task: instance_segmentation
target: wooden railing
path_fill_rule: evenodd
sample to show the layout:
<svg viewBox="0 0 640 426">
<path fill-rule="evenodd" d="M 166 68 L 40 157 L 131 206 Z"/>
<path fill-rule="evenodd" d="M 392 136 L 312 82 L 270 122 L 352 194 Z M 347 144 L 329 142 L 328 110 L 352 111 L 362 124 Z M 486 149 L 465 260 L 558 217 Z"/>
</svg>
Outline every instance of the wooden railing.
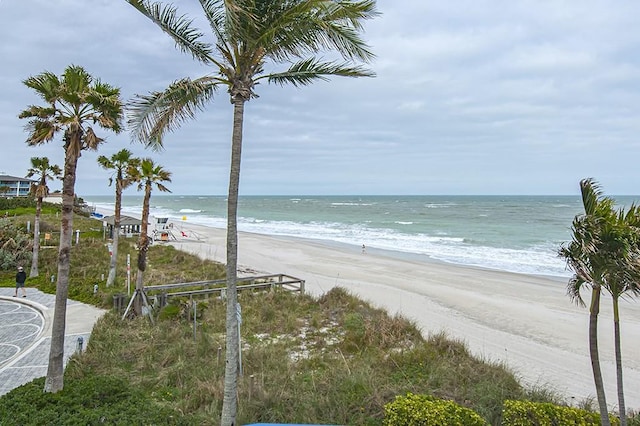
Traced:
<svg viewBox="0 0 640 426">
<path fill-rule="evenodd" d="M 214 280 L 166 284 L 150 286 L 145 286 L 144 290 L 146 294 L 159 293 L 162 298 L 176 297 L 181 296 L 189 296 L 208 295 L 218 293 L 224 298 L 226 290 L 226 279 Z M 237 291 L 264 289 L 262 290 L 272 289 L 279 287 L 288 291 L 297 291 L 304 294 L 305 288 L 305 281 L 301 279 L 284 274 L 274 274 L 270 275 L 266 275 L 246 277 L 238 277 L 237 282 Z"/>
</svg>

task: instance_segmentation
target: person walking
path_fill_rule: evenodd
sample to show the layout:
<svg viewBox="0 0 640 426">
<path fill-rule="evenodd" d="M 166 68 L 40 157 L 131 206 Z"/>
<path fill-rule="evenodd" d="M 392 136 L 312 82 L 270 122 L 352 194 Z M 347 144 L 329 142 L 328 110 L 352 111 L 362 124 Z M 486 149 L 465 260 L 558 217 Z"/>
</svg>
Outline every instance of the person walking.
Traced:
<svg viewBox="0 0 640 426">
<path fill-rule="evenodd" d="M 18 271 L 16 275 L 16 287 L 14 297 L 17 297 L 18 293 L 18 288 L 21 288 L 23 297 L 26 297 L 25 282 L 27 277 L 25 271 L 24 271 L 22 266 L 18 266 Z"/>
</svg>

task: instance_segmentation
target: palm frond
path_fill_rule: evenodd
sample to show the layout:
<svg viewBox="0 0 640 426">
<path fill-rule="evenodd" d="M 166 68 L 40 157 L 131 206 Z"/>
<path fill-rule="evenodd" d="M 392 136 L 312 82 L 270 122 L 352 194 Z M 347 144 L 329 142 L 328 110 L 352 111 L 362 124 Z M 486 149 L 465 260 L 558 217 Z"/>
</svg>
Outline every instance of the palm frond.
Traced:
<svg viewBox="0 0 640 426">
<path fill-rule="evenodd" d="M 225 6 L 223 0 L 199 0 L 202 8 L 209 23 L 210 27 L 217 39 L 217 43 L 223 42 L 226 38 L 224 29 L 225 23 Z"/>
<path fill-rule="evenodd" d="M 331 62 L 320 62 L 314 58 L 309 58 L 294 64 L 286 71 L 278 73 L 274 73 L 260 77 L 256 80 L 267 78 L 269 83 L 275 83 L 280 85 L 291 84 L 297 87 L 309 85 L 317 80 L 328 80 L 328 76 L 365 77 L 374 77 L 376 73 L 359 66 L 349 66 L 349 64 L 338 64 Z"/>
<path fill-rule="evenodd" d="M 599 200 L 602 196 L 602 192 L 599 185 L 595 182 L 593 178 L 588 178 L 580 181 L 580 186 L 583 204 L 585 211 L 587 215 L 595 213 Z"/>
<path fill-rule="evenodd" d="M 569 281 L 567 287 L 567 294 L 571 300 L 573 302 L 582 307 L 585 307 L 586 305 L 582 297 L 581 296 L 580 291 L 585 283 L 576 277 L 572 277 Z"/>
<path fill-rule="evenodd" d="M 24 80 L 23 83 L 28 87 L 32 89 L 48 103 L 53 104 L 58 97 L 59 89 L 61 83 L 57 75 L 47 71 L 46 71 L 36 76 L 32 76 Z"/>
<path fill-rule="evenodd" d="M 33 119 L 25 127 L 25 129 L 29 134 L 26 141 L 28 145 L 39 145 L 48 142 L 52 140 L 58 128 L 51 120 Z"/>
<path fill-rule="evenodd" d="M 208 101 L 213 97 L 220 81 L 215 78 L 204 77 L 194 80 L 187 78 L 173 82 L 164 92 L 153 92 L 148 95 L 137 95 L 128 105 L 128 123 L 131 129 L 133 139 L 139 141 L 154 149 L 162 150 L 162 141 L 166 132 L 175 130 L 188 119 L 192 119 L 198 111 L 203 110 Z"/>
<path fill-rule="evenodd" d="M 228 78 L 232 77 L 235 73 L 235 70 L 239 67 L 232 51 L 233 49 L 226 43 L 217 43 L 216 47 L 218 51 L 225 60 L 227 65 L 221 66 L 219 69 L 220 73 Z"/>
<path fill-rule="evenodd" d="M 104 142 L 104 139 L 97 136 L 94 131 L 92 127 L 87 127 L 82 137 L 82 149 L 97 150 L 100 144 Z"/>
<path fill-rule="evenodd" d="M 128 177 L 127 184 L 138 183 L 138 191 L 149 187 L 150 189 L 154 183 L 161 192 L 172 192 L 161 182 L 171 182 L 171 173 L 159 165 L 155 164 L 151 158 L 144 158 L 140 159 L 136 159 L 136 162 L 129 165 L 127 172 Z"/>
<path fill-rule="evenodd" d="M 205 64 L 216 63 L 212 55 L 213 51 L 211 44 L 200 40 L 205 36 L 202 32 L 193 26 L 193 20 L 189 19 L 186 15 L 178 15 L 176 8 L 171 5 L 164 5 L 158 2 L 151 3 L 143 0 L 128 0 L 126 1 L 157 25 L 175 41 L 177 47 L 184 53 L 190 54 L 195 59 Z"/>
<path fill-rule="evenodd" d="M 92 81 L 92 77 L 85 69 L 80 66 L 74 65 L 70 65 L 65 70 L 63 74 L 59 93 L 61 101 L 74 106 L 85 103 L 85 99 L 84 95 L 89 92 Z"/>
<path fill-rule="evenodd" d="M 232 53 L 232 49 L 229 38 L 225 29 L 226 21 L 226 9 L 224 5 L 224 0 L 199 0 L 216 40 L 215 47 L 225 61 L 214 62 L 222 74 L 228 76 L 232 75 L 231 70 L 236 69 L 236 61 Z"/>
<path fill-rule="evenodd" d="M 258 17 L 254 12 L 253 7 L 257 4 L 252 1 L 222 0 L 224 7 L 220 14 L 224 19 L 224 27 L 226 30 L 225 40 L 232 42 L 233 44 L 237 44 L 241 41 L 246 41 L 247 29 L 254 28 L 258 21 Z M 262 4 L 267 4 L 267 1 Z"/>
<path fill-rule="evenodd" d="M 111 130 L 118 133 L 122 130 L 122 114 L 123 106 L 120 99 L 120 89 L 111 85 L 97 81 L 88 92 L 85 98 L 86 105 L 90 107 L 89 111 L 95 122 L 99 123 L 101 127 Z"/>
<path fill-rule="evenodd" d="M 43 107 L 31 105 L 26 109 L 21 112 L 18 117 L 21 119 L 35 117 L 41 119 L 46 120 L 52 117 L 56 114 L 56 109 L 51 107 Z"/>
<path fill-rule="evenodd" d="M 165 186 L 159 183 L 156 183 L 156 188 L 162 192 L 173 192 Z M 171 180 L 169 179 L 165 179 L 169 181 Z"/>
<path fill-rule="evenodd" d="M 359 35 L 362 29 L 362 21 L 379 15 L 375 8 L 375 2 L 369 1 L 354 2 L 348 1 L 307 0 L 298 2 L 285 3 L 281 9 L 274 11 L 270 19 L 266 19 L 256 44 L 265 47 L 267 51 L 267 55 L 277 61 L 282 61 L 317 53 L 317 51 L 335 49 L 345 60 L 370 62 L 375 56 Z"/>
</svg>

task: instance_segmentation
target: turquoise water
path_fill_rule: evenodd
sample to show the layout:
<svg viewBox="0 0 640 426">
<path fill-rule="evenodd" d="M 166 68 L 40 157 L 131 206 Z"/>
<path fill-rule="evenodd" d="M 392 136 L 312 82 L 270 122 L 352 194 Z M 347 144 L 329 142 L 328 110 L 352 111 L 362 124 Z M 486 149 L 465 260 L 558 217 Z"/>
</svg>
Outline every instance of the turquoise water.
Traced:
<svg viewBox="0 0 640 426">
<path fill-rule="evenodd" d="M 263 234 L 299 237 L 350 244 L 359 247 L 364 244 L 371 249 L 390 250 L 455 263 L 522 273 L 567 276 L 564 262 L 555 255 L 560 245 L 570 240 L 570 228 L 572 219 L 583 210 L 578 196 L 247 196 L 241 198 L 239 204 L 239 230 Z M 197 196 L 153 195 L 151 199 L 151 215 L 185 220 L 189 222 L 219 228 L 226 226 L 226 198 L 218 196 Z M 128 195 L 123 198 L 123 214 L 141 215 L 142 196 Z M 84 200 L 97 207 L 113 209 L 113 196 L 88 196 Z M 638 197 L 616 197 L 621 206 L 635 202 Z"/>
</svg>

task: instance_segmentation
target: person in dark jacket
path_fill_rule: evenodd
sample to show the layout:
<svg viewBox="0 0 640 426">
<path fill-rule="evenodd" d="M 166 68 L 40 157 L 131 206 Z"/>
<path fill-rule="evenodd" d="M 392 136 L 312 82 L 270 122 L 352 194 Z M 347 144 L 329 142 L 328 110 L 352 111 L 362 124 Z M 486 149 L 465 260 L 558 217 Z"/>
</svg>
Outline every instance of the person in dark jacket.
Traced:
<svg viewBox="0 0 640 426">
<path fill-rule="evenodd" d="M 25 272 L 24 271 L 22 266 L 18 266 L 18 271 L 16 275 L 16 287 L 14 297 L 17 297 L 18 293 L 18 288 L 21 288 L 23 297 L 26 297 L 25 282 L 27 277 Z"/>
</svg>

